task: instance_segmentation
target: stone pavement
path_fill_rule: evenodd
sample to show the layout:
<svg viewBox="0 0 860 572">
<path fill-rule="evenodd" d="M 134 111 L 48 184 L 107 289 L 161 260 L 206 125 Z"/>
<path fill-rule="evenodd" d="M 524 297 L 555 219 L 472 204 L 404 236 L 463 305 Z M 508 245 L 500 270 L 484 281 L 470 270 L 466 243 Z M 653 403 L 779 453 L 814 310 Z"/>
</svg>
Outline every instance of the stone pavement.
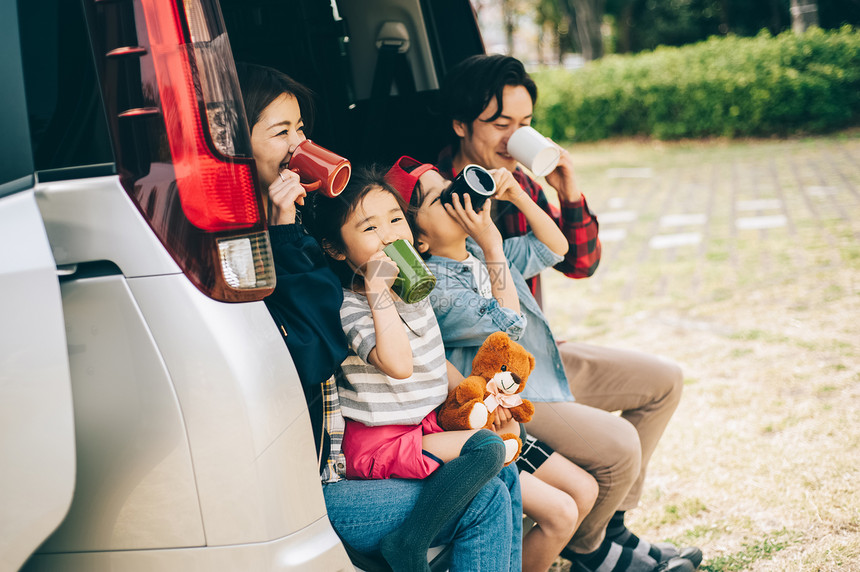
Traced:
<svg viewBox="0 0 860 572">
<path fill-rule="evenodd" d="M 579 181 L 599 222 L 604 255 L 594 276 L 573 285 L 549 272 L 546 288 L 566 291 L 561 297 L 548 296 L 548 315 L 559 316 L 558 327 L 570 329 L 570 334 L 583 333 L 576 323 L 604 320 L 593 311 L 604 312 L 607 304 L 634 309 L 639 305 L 665 301 L 685 302 L 723 299 L 739 288 L 747 291 L 759 284 L 789 279 L 794 275 L 806 273 L 813 267 L 835 267 L 855 260 L 860 239 L 860 138 L 820 139 L 742 144 L 738 147 L 715 145 L 712 152 L 702 145 L 685 154 L 682 149 L 648 163 L 631 164 L 624 157 L 605 166 L 579 169 Z M 569 306 L 571 292 L 576 292 L 575 309 Z"/>
<path fill-rule="evenodd" d="M 595 276 L 574 282 L 551 270 L 543 274 L 545 311 L 557 337 L 640 350 L 669 357 L 681 364 L 685 375 L 684 397 L 652 460 L 640 506 L 629 513 L 630 527 L 645 538 L 700 545 L 705 553 L 705 570 L 844 570 L 844 563 L 860 557 L 860 493 L 856 487 L 860 472 L 860 350 L 860 132 L 794 140 L 676 144 L 618 143 L 573 147 L 579 182 L 599 220 L 604 255 Z M 780 547 L 778 553 L 748 547 Z M 561 559 L 552 570 L 567 571 Z M 690 463 L 690 451 L 696 451 L 696 463 Z"/>
</svg>

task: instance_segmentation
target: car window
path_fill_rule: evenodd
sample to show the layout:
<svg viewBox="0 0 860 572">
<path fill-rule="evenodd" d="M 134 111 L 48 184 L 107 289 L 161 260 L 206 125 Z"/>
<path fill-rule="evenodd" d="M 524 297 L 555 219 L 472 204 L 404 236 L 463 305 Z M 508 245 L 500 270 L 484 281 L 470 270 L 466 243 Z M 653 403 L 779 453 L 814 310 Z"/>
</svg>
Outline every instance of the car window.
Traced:
<svg viewBox="0 0 860 572">
<path fill-rule="evenodd" d="M 449 69 L 467 57 L 480 53 L 484 53 L 484 48 L 473 10 L 469 2 L 461 0 L 422 0 L 422 8 L 428 21 L 428 33 L 435 36 L 431 41 L 438 75 L 442 79 Z"/>
<path fill-rule="evenodd" d="M 112 164 L 114 160 L 100 96 L 81 3 L 62 0 L 38 1 L 19 0 L 18 5 L 21 41 L 21 49 L 34 168 L 39 171 L 98 165 L 105 171 L 104 164 Z M 86 170 L 77 169 L 64 174 L 64 178 L 105 174 Z"/>
<path fill-rule="evenodd" d="M 19 55 L 20 47 L 17 25 L 17 9 L 15 3 L 0 3 L 0 55 L 0 79 L 0 132 L 4 133 L 0 141 L 0 197 L 32 186 L 33 165 L 30 150 L 28 126 L 26 120 L 26 107 L 21 63 Z"/>
</svg>

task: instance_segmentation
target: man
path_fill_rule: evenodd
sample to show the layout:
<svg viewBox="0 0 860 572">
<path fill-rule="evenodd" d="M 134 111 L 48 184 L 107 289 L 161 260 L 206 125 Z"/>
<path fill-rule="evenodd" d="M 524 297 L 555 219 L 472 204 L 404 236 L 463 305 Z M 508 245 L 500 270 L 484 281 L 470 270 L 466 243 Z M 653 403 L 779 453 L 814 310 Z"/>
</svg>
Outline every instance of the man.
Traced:
<svg viewBox="0 0 860 572">
<path fill-rule="evenodd" d="M 679 554 L 673 546 L 654 546 L 632 534 L 624 524 L 624 512 L 637 506 L 641 494 L 648 461 L 679 402 L 682 388 L 682 372 L 676 364 L 647 354 L 568 341 L 559 344 L 564 370 L 576 402 L 537 402 L 535 418 L 530 422 L 527 431 L 594 475 L 601 489 L 594 507 L 562 554 L 581 570 L 642 570 Z M 540 187 L 507 152 L 507 141 L 516 129 L 531 123 L 537 88 L 517 59 L 499 55 L 469 57 L 452 69 L 443 82 L 439 100 L 455 135 L 451 146 L 443 150 L 438 161 L 440 172 L 450 178 L 472 162 L 489 169 L 505 167 L 510 170 L 527 194 L 553 217 L 570 242 L 565 260 L 555 267 L 571 278 L 587 278 L 596 270 L 600 257 L 598 225 L 577 185 L 570 153 L 562 149 L 559 164 L 545 179 L 557 191 L 561 208 L 552 207 Z M 493 214 L 504 237 L 526 234 L 529 228 L 520 212 L 502 206 Z M 699 549 L 685 549 L 682 554 L 697 567 L 702 558 Z M 537 276 L 530 285 L 536 297 L 540 301 L 540 282 Z M 607 413 L 621 410 L 621 418 Z"/>
</svg>

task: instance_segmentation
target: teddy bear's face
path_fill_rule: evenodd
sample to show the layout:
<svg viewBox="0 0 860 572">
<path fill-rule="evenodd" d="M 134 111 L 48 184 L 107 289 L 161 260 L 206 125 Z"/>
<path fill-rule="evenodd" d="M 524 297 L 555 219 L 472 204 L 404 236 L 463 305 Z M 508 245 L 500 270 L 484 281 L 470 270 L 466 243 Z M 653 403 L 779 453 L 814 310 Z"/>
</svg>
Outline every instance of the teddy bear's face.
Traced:
<svg viewBox="0 0 860 572">
<path fill-rule="evenodd" d="M 472 375 L 478 375 L 487 380 L 493 379 L 501 391 L 508 394 L 518 393 L 523 389 L 529 375 L 534 368 L 534 357 L 519 344 L 510 340 L 506 334 L 497 332 L 487 338 L 475 358 L 472 365 Z"/>
<path fill-rule="evenodd" d="M 502 392 L 506 394 L 513 394 L 518 392 L 521 380 L 519 376 L 512 372 L 506 370 L 506 366 L 502 364 L 501 371 L 493 375 L 491 379 Z"/>
</svg>

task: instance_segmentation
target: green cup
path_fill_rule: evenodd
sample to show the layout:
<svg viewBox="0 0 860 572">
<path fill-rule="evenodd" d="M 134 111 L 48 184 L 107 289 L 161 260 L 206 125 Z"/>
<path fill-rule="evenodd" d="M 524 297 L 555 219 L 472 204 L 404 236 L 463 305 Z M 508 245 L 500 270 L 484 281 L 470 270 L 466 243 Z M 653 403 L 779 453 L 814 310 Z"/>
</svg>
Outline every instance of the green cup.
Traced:
<svg viewBox="0 0 860 572">
<path fill-rule="evenodd" d="M 436 279 L 413 246 L 407 240 L 399 239 L 382 249 L 395 263 L 398 267 L 399 273 L 392 288 L 405 303 L 412 304 L 424 299 L 435 287 Z"/>
</svg>

